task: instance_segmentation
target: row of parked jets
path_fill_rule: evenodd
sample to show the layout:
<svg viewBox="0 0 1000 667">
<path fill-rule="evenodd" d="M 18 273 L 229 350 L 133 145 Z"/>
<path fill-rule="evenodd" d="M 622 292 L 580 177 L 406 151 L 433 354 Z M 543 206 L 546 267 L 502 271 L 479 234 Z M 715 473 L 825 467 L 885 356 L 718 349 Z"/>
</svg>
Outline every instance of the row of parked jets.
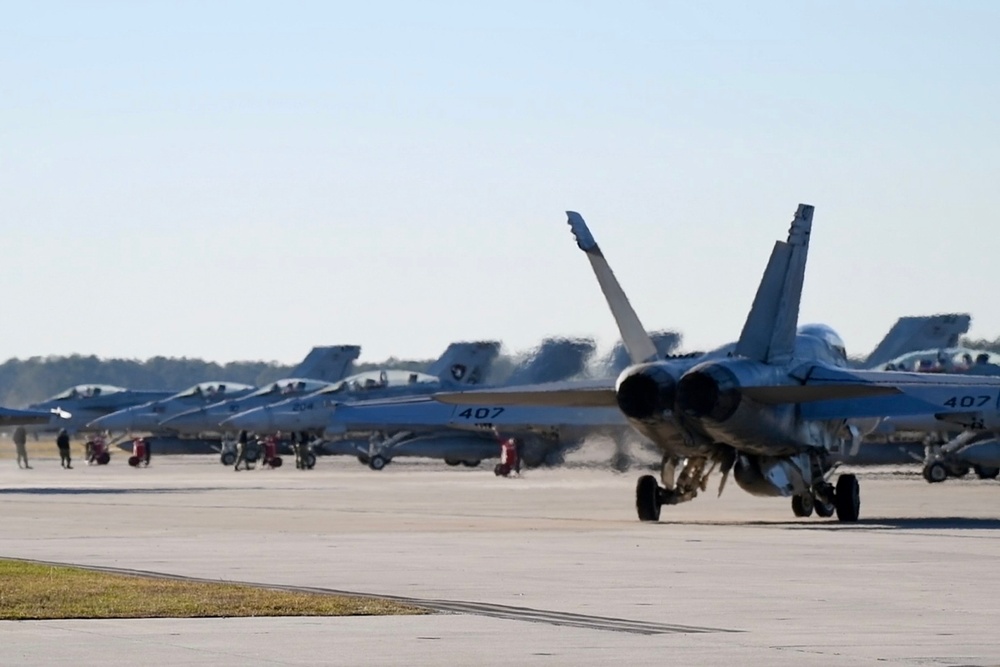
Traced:
<svg viewBox="0 0 1000 667">
<path fill-rule="evenodd" d="M 580 377 L 589 346 L 574 341 L 576 357 L 562 349 L 554 367 L 542 353 L 503 386 L 483 386 L 500 348 L 497 342 L 454 342 L 426 373 L 390 369 L 347 375 L 361 348 L 351 345 L 316 347 L 289 377 L 259 388 L 231 382 L 205 382 L 178 393 L 140 391 L 101 385 L 78 385 L 25 411 L 7 411 L 0 418 L 7 423 L 32 423 L 38 428 L 65 427 L 80 432 L 97 431 L 225 442 L 243 431 L 258 434 L 308 434 L 318 439 L 323 453 L 353 455 L 377 471 L 397 456 L 424 456 L 470 466 L 499 455 L 496 434 L 518 437 L 527 466 L 559 462 L 563 453 L 590 437 L 604 436 L 614 442 L 618 461 L 635 447 L 647 447 L 660 455 L 659 478 L 644 474 L 637 482 L 635 501 L 640 520 L 658 521 L 662 507 L 692 500 L 707 489 L 710 476 L 718 473 L 720 495 L 729 477 L 750 494 L 791 498 L 793 513 L 856 521 L 860 511 L 860 488 L 855 474 L 835 475 L 840 464 L 924 461 L 924 476 L 933 483 L 974 470 L 981 477 L 996 477 L 1000 470 L 1000 366 L 990 353 L 955 347 L 972 320 L 964 313 L 901 318 L 862 364 L 851 364 L 841 338 L 828 325 L 797 325 L 814 207 L 799 205 L 786 240 L 776 242 L 738 341 L 704 353 L 673 354 L 676 336 L 647 334 L 581 215 L 568 211 L 568 221 L 579 249 L 586 254 L 621 333 L 625 362 L 609 362 L 600 377 Z"/>
</svg>

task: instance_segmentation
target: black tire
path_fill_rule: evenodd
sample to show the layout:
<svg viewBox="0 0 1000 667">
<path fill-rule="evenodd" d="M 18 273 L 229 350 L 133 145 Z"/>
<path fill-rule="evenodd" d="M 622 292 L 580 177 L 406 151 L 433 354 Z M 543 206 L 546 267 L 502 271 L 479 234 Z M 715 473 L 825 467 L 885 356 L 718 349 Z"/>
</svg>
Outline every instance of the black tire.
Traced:
<svg viewBox="0 0 1000 667">
<path fill-rule="evenodd" d="M 969 466 L 961 465 L 957 465 L 948 468 L 948 474 L 953 477 L 960 478 L 965 477 L 970 471 Z"/>
<path fill-rule="evenodd" d="M 236 454 L 231 451 L 226 451 L 221 454 L 220 458 L 221 464 L 227 466 L 231 466 L 235 464 L 236 458 Z"/>
<path fill-rule="evenodd" d="M 842 522 L 854 522 L 858 520 L 860 511 L 860 488 L 856 476 L 852 474 L 844 474 L 839 477 L 837 482 L 835 494 L 835 500 L 836 512 L 838 520 Z"/>
<path fill-rule="evenodd" d="M 374 455 L 370 460 L 368 465 L 372 470 L 379 471 L 383 469 L 388 462 L 387 460 L 380 455 Z"/>
<path fill-rule="evenodd" d="M 923 475 L 926 481 L 930 483 L 939 483 L 945 481 L 949 475 L 947 468 L 939 461 L 934 461 L 923 468 Z"/>
<path fill-rule="evenodd" d="M 110 454 L 107 452 L 103 452 L 96 457 L 96 463 L 99 465 L 107 465 L 110 461 Z"/>
<path fill-rule="evenodd" d="M 459 466 L 462 462 L 458 460 L 452 459 L 443 459 L 446 464 L 446 465 L 454 467 Z"/>
<path fill-rule="evenodd" d="M 793 512 L 796 517 L 808 517 L 812 515 L 814 510 L 814 502 L 811 494 L 793 495 L 791 503 Z"/>
<path fill-rule="evenodd" d="M 368 457 L 364 455 L 359 455 L 358 454 L 357 459 L 362 465 L 368 465 L 370 461 Z"/>
<path fill-rule="evenodd" d="M 463 461 L 461 462 L 463 466 L 472 468 L 476 467 L 480 465 L 480 461 L 478 460 L 473 460 L 471 461 Z"/>
<path fill-rule="evenodd" d="M 128 464 L 132 467 L 138 467 L 141 461 L 140 457 L 134 455 L 129 457 Z"/>
<path fill-rule="evenodd" d="M 316 462 L 316 457 L 314 453 L 309 452 L 302 455 L 301 460 L 303 467 L 307 469 L 311 469 L 315 466 Z"/>
<path fill-rule="evenodd" d="M 833 516 L 835 512 L 835 504 L 826 502 L 819 499 L 814 499 L 814 509 L 817 516 L 823 518 L 828 518 Z"/>
<path fill-rule="evenodd" d="M 637 514 L 640 521 L 649 522 L 655 522 L 659 521 L 661 505 L 660 498 L 660 489 L 656 478 L 651 475 L 644 475 L 638 479 L 636 489 L 636 504 Z"/>
<path fill-rule="evenodd" d="M 504 473 L 502 464 L 496 464 L 495 468 L 494 469 L 494 474 L 497 476 L 502 476 Z"/>
<path fill-rule="evenodd" d="M 996 479 L 1000 474 L 1000 468 L 991 466 L 984 466 L 976 465 L 972 467 L 978 479 Z"/>
<path fill-rule="evenodd" d="M 274 458 L 270 459 L 269 464 L 271 468 L 278 468 L 282 466 L 283 462 L 282 458 L 279 456 L 275 456 Z"/>
</svg>

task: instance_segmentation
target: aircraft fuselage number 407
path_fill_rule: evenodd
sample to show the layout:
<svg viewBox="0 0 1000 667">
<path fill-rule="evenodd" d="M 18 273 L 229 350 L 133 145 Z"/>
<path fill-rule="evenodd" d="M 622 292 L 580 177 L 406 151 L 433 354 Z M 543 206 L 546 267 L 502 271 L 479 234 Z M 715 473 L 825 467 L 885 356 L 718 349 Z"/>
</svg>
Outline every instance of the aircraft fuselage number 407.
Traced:
<svg viewBox="0 0 1000 667">
<path fill-rule="evenodd" d="M 992 400 L 992 396 L 986 395 L 979 395 L 977 396 L 969 395 L 963 396 L 954 396 L 945 401 L 943 405 L 950 407 L 961 407 L 965 408 L 980 407 L 984 406 Z"/>
<path fill-rule="evenodd" d="M 478 420 L 487 419 L 494 419 L 504 412 L 506 408 L 500 407 L 481 407 L 477 408 L 468 408 L 458 413 L 456 416 L 468 420 L 474 419 Z"/>
</svg>

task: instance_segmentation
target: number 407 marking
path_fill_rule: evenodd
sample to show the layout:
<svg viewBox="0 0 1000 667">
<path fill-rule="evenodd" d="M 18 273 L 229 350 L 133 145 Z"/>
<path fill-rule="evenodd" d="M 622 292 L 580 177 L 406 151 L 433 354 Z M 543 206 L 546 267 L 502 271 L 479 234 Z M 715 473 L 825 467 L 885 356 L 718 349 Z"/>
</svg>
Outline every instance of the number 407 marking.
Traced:
<svg viewBox="0 0 1000 667">
<path fill-rule="evenodd" d="M 944 402 L 944 406 L 969 408 L 974 407 L 982 407 L 991 401 L 992 397 L 988 395 L 980 395 L 978 396 L 967 395 L 963 396 L 953 396 Z"/>
<path fill-rule="evenodd" d="M 504 412 L 506 408 L 500 407 L 482 407 L 480 408 L 469 408 L 457 414 L 457 416 L 467 419 L 494 419 Z"/>
</svg>

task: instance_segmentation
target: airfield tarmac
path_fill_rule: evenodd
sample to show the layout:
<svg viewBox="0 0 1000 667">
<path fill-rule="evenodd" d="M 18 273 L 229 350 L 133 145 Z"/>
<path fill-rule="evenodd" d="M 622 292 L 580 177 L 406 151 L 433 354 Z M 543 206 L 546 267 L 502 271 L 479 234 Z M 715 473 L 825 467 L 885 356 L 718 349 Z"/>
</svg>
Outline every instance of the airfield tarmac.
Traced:
<svg viewBox="0 0 1000 667">
<path fill-rule="evenodd" d="M 130 469 L 119 452 L 108 466 L 61 470 L 56 459 L 33 459 L 34 470 L 19 471 L 13 461 L 0 461 L 0 556 L 200 578 L 402 597 L 419 601 L 440 613 L 407 617 L 99 620 L 0 622 L 0 665 L 354 665 L 533 664 L 556 665 L 659 664 L 854 665 L 865 664 L 1000 665 L 1000 603 L 994 587 L 1000 580 L 1000 483 L 968 479 L 928 485 L 914 468 L 861 471 L 862 522 L 793 518 L 788 500 L 751 498 L 731 482 L 720 499 L 713 489 L 688 505 L 664 508 L 660 524 L 641 524 L 634 518 L 633 491 L 638 471 L 621 474 L 586 468 L 530 470 L 521 479 L 496 479 L 490 467 L 453 469 L 436 462 L 396 462 L 378 474 L 347 458 L 324 457 L 312 472 L 285 468 L 234 473 L 211 456 L 156 456 L 150 469 Z"/>
</svg>

